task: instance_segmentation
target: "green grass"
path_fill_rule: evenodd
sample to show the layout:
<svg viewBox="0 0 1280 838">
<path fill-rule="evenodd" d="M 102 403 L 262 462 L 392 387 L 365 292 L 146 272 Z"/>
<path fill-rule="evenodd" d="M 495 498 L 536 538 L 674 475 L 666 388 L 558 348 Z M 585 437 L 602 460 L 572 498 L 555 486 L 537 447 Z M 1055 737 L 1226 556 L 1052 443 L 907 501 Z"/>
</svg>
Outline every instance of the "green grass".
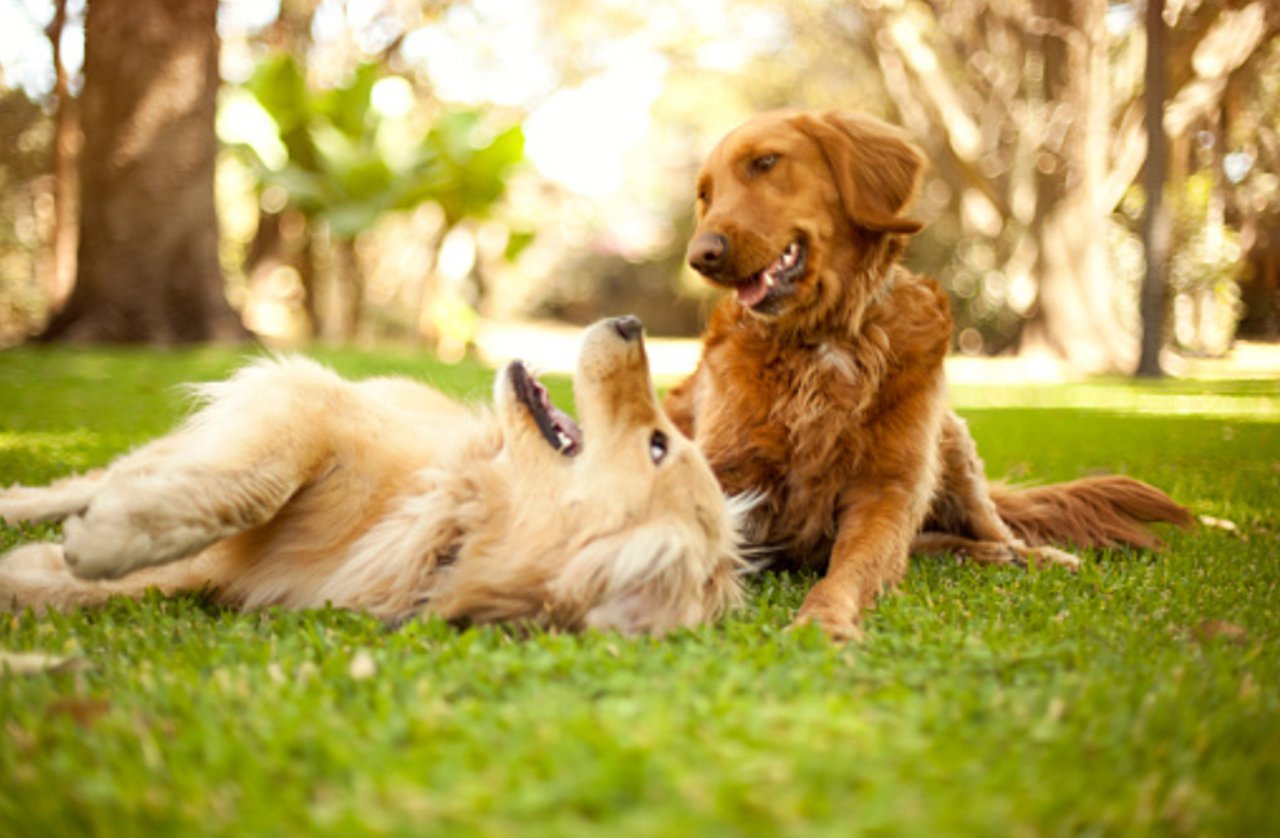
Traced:
<svg viewBox="0 0 1280 838">
<path fill-rule="evenodd" d="M 724 623 L 661 640 L 541 634 L 491 628 L 460 632 L 433 621 L 391 632 L 365 616 L 335 611 L 232 614 L 192 596 L 114 603 L 102 612 L 0 617 L 0 649 L 80 656 L 86 669 L 0 678 L 0 834 L 548 834 L 1261 835 L 1280 824 L 1280 540 L 1280 395 L 1275 382 L 1180 382 L 1139 386 L 1109 381 L 1058 387 L 956 389 L 991 474 L 1038 482 L 1117 470 L 1155 482 L 1202 514 L 1233 520 L 1239 529 L 1171 533 L 1165 554 L 1091 554 L 1082 573 L 989 570 L 937 559 L 914 559 L 907 582 L 869 617 L 861 646 L 833 647 L 812 631 L 784 632 L 809 579 L 765 574 L 753 580 L 749 608 Z M 20 349 L 0 354 L 0 483 L 37 482 L 92 465 L 166 430 L 183 411 L 171 385 L 226 374 L 240 359 L 230 351 L 136 352 Z M 402 371 L 484 399 L 492 376 L 476 366 L 444 367 L 412 353 L 330 353 L 320 356 L 351 376 Z M 0 528 L 0 549 L 49 532 L 47 528 Z M 365 678 L 351 662 L 367 657 L 376 670 Z"/>
</svg>

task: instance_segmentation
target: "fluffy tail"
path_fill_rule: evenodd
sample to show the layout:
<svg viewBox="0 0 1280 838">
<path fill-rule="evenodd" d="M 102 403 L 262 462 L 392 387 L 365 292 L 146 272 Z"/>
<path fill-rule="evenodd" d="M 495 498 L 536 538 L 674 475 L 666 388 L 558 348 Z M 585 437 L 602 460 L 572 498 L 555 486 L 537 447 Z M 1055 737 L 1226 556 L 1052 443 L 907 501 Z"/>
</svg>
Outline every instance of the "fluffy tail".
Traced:
<svg viewBox="0 0 1280 838">
<path fill-rule="evenodd" d="M 1145 549 L 1158 549 L 1162 543 L 1149 527 L 1152 523 L 1170 523 L 1186 529 L 1195 521 L 1192 514 L 1161 491 L 1145 483 L 1123 476 L 1103 476 L 1020 490 L 992 486 L 992 496 L 1000 516 L 1018 537 L 1033 546 L 1051 543 L 1085 548 L 1127 546 Z"/>
</svg>

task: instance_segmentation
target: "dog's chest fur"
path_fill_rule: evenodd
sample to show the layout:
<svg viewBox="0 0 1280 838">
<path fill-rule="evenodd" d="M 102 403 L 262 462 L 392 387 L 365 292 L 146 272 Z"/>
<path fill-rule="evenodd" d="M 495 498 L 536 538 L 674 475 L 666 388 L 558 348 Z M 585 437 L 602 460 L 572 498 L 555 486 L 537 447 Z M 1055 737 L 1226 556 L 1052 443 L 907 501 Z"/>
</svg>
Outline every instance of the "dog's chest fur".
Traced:
<svg viewBox="0 0 1280 838">
<path fill-rule="evenodd" d="M 892 433 L 898 405 L 920 389 L 939 387 L 950 324 L 945 301 L 932 287 L 908 286 L 872 310 L 854 335 L 784 342 L 763 325 L 742 317 L 715 317 L 710 328 L 696 403 L 696 438 L 727 493 L 756 492 L 763 495 L 752 522 L 751 541 L 777 548 L 787 561 L 798 564 L 822 564 L 828 556 L 842 500 Z"/>
</svg>

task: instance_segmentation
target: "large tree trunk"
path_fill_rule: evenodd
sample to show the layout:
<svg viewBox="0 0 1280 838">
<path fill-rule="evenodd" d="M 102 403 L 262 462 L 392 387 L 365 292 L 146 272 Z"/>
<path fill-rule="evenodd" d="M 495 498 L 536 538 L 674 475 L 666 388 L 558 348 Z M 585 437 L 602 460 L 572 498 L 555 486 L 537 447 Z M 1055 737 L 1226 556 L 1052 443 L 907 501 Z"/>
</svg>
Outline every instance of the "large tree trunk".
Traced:
<svg viewBox="0 0 1280 838">
<path fill-rule="evenodd" d="M 1046 351 L 1066 359 L 1075 367 L 1091 371 L 1131 370 L 1136 356 L 1133 324 L 1123 322 L 1116 310 L 1106 241 L 1108 208 L 1104 206 L 1109 132 L 1106 87 L 1107 50 L 1105 26 L 1106 0 L 1037 0 L 1036 11 L 1046 23 L 1043 38 L 1044 99 L 1050 124 L 1049 137 L 1037 163 L 1037 211 L 1031 226 L 1038 246 L 1039 301 L 1021 339 L 1024 352 Z"/>
<path fill-rule="evenodd" d="M 245 332 L 226 301 L 217 250 L 218 230 L 214 199 L 215 134 L 214 119 L 218 74 L 217 0 L 89 0 L 86 19 L 85 80 L 81 108 L 84 145 L 81 157 L 80 236 L 75 287 L 66 307 L 52 321 L 44 337 L 67 341 L 179 343 L 244 337 Z"/>
</svg>

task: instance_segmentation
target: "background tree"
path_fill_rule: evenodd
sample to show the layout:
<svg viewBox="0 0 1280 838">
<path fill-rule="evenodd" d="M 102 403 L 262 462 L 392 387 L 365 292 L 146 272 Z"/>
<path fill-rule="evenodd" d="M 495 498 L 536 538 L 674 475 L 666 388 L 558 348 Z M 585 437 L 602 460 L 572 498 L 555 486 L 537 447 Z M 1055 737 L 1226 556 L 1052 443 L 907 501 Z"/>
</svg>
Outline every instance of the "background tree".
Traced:
<svg viewBox="0 0 1280 838">
<path fill-rule="evenodd" d="M 1143 182 L 1146 199 L 1142 230 L 1146 264 L 1141 296 L 1142 340 L 1136 374 L 1145 377 L 1157 377 L 1163 374 L 1160 353 L 1163 348 L 1166 306 L 1167 263 L 1170 231 L 1163 195 L 1168 166 L 1167 140 L 1163 120 L 1165 103 L 1166 37 L 1163 0 L 1146 0 L 1145 20 L 1146 48 L 1144 99 L 1144 116 L 1147 129 L 1147 151 Z"/>
<path fill-rule="evenodd" d="M 1041 90 L 1031 91 L 1038 123 L 1048 128 L 1040 137 L 1035 159 L 1035 210 L 1028 228 L 1037 254 L 1032 274 L 1038 277 L 1037 300 L 1020 338 L 1027 349 L 1043 348 L 1085 370 L 1131 369 L 1134 362 L 1133 324 L 1125 323 L 1117 314 L 1111 293 L 1112 275 L 1107 256 L 1107 218 L 1111 208 L 1104 205 L 1109 145 L 1109 97 L 1106 83 L 1108 48 L 1104 19 L 1107 7 L 1106 0 L 1037 0 L 1028 33 L 1036 40 L 1042 68 Z"/>
<path fill-rule="evenodd" d="M 1146 159 L 1142 64 L 1145 47 L 1141 28 L 1128 23 L 1141 7 L 1090 0 L 973 0 L 887 4 L 864 0 L 855 16 L 840 13 L 840 4 L 818 3 L 827 29 L 873 60 L 886 90 L 887 116 L 908 126 L 927 148 L 941 189 L 927 196 L 940 216 L 915 250 L 924 268 L 942 277 L 954 294 L 960 319 L 981 327 L 984 349 L 1047 350 L 1085 369 L 1131 371 L 1138 355 L 1137 285 L 1126 285 L 1116 260 L 1132 222 L 1118 212 Z M 1166 62 L 1170 82 L 1164 121 L 1173 145 L 1171 160 L 1187 159 L 1186 143 L 1222 106 L 1230 82 L 1280 27 L 1275 4 L 1238 2 L 1180 6 Z"/>
<path fill-rule="evenodd" d="M 1144 117 L 1146 41 L 1140 0 L 876 0 L 730 0 L 708 5 L 656 0 L 642 8 L 617 0 L 513 0 L 505 4 L 410 0 L 283 0 L 279 5 L 220 0 L 223 72 L 218 121 L 220 136 L 232 147 L 255 69 L 289 55 L 303 79 L 284 100 L 256 105 L 241 137 L 263 127 L 286 152 L 258 167 L 226 145 L 217 162 L 225 291 L 251 328 L 268 339 L 428 336 L 481 316 L 561 316 L 579 321 L 620 310 L 638 310 L 664 335 L 694 332 L 704 287 L 681 267 L 693 172 L 713 141 L 748 114 L 771 107 L 838 107 L 865 110 L 906 126 L 933 163 L 916 209 L 930 224 L 907 253 L 912 267 L 937 277 L 952 295 L 959 349 L 972 353 L 1047 351 L 1083 368 L 1130 371 L 1137 355 L 1145 190 L 1137 184 L 1148 156 L 1147 126 L 1161 121 L 1170 140 L 1164 199 L 1171 224 L 1167 279 L 1169 322 L 1147 329 L 1185 354 L 1219 354 L 1228 349 L 1243 301 L 1250 335 L 1280 334 L 1280 198 L 1275 173 L 1280 166 L 1280 4 L 1257 0 L 1167 4 L 1167 88 L 1160 121 Z M 22 0 L 29 35 L 0 44 L 0 112 L 14 141 L 0 159 L 0 343 L 40 330 L 59 288 L 58 240 L 68 241 L 66 154 L 56 153 L 77 98 L 76 39 L 83 0 Z M 528 128 L 530 166 L 508 167 L 483 147 L 509 125 Z M 71 71 L 62 79 L 13 62 L 16 42 L 66 48 L 51 66 Z M 89 224 L 101 238 L 106 217 L 148 228 L 167 220 L 115 205 Z M 184 189 L 126 190 L 172 216 Z M 502 189 L 463 175 L 453 188 L 432 178 L 488 168 Z M 74 314 L 95 308 L 86 278 Z M 458 197 L 480 199 L 480 212 L 454 210 Z M 130 289 L 124 300 L 160 300 L 164 295 Z M 532 247 L 508 261 L 528 232 L 538 233 Z M 395 114 L 373 93 L 399 96 Z M 201 142 L 169 143 L 184 156 Z M 290 110 L 300 108 L 306 117 L 288 129 Z M 165 61 L 147 59 L 148 69 L 169 73 Z M 419 180 L 426 185 L 408 198 L 402 187 Z M 178 102 L 132 92 L 129 100 Z"/>
<path fill-rule="evenodd" d="M 75 171 L 80 138 L 76 98 L 71 93 L 71 78 L 63 57 L 63 39 L 68 27 L 68 0 L 55 0 L 54 13 L 46 32 L 51 48 L 54 75 L 53 104 L 54 137 L 52 152 L 53 190 L 53 212 L 51 242 L 52 265 L 45 280 L 50 308 L 59 309 L 65 304 L 74 282 L 75 250 L 77 240 L 76 207 L 78 184 Z"/>
<path fill-rule="evenodd" d="M 262 61 L 244 88 L 269 118 L 274 135 L 238 145 L 248 157 L 262 189 L 277 188 L 286 198 L 286 206 L 300 213 L 310 231 L 333 243 L 327 294 L 318 281 L 303 282 L 313 334 L 333 340 L 351 340 L 360 321 L 364 287 L 355 240 L 393 212 L 407 211 L 429 201 L 439 207 L 444 220 L 439 242 L 465 220 L 485 218 L 505 193 L 507 178 L 523 158 L 523 135 L 519 124 L 492 131 L 478 110 L 461 108 L 439 110 L 423 136 L 412 137 L 374 107 L 375 85 L 389 82 L 408 93 L 409 83 L 403 77 L 387 73 L 379 62 L 359 65 L 344 83 L 317 91 L 308 86 L 305 69 L 291 54 L 273 54 Z M 414 300 L 423 332 L 435 339 L 428 308 L 436 290 L 429 275 L 424 275 Z M 273 154 L 264 139 L 280 150 Z M 315 277 L 314 267 L 303 275 Z"/>
<path fill-rule="evenodd" d="M 52 319 L 43 337 L 50 340 L 172 343 L 238 338 L 246 334 L 225 299 L 223 278 L 218 259 L 218 229 L 214 198 L 214 168 L 217 150 L 214 121 L 218 76 L 217 0 L 91 0 L 86 13 L 85 79 L 80 110 L 85 143 L 79 165 L 81 193 L 76 283 L 65 308 Z"/>
<path fill-rule="evenodd" d="M 1244 255 L 1245 267 L 1240 288 L 1245 310 L 1238 330 L 1242 337 L 1273 340 L 1280 339 L 1280 178 L 1276 177 L 1280 169 L 1280 39 L 1276 39 L 1266 48 L 1260 50 L 1249 59 L 1250 72 L 1241 74 L 1228 91 L 1221 126 L 1221 140 L 1223 168 L 1228 187 L 1227 219 L 1239 229 L 1239 246 Z"/>
</svg>

